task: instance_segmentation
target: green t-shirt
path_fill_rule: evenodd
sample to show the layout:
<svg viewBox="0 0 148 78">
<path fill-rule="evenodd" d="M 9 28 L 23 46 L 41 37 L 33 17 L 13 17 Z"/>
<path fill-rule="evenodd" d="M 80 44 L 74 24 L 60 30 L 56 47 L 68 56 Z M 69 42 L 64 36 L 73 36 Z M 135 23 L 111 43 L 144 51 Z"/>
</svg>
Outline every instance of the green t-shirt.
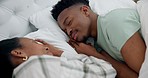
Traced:
<svg viewBox="0 0 148 78">
<path fill-rule="evenodd" d="M 126 42 L 133 34 L 139 30 L 141 25 L 140 24 L 140 19 L 138 14 L 136 10 L 135 9 L 131 9 L 125 8 L 127 9 L 117 9 L 113 10 L 104 16 L 98 16 L 97 27 L 98 31 L 97 40 L 98 45 L 104 49 L 106 51 L 114 58 L 117 60 L 122 61 L 124 61 L 121 54 L 120 50 L 121 50 L 123 46 Z"/>
</svg>

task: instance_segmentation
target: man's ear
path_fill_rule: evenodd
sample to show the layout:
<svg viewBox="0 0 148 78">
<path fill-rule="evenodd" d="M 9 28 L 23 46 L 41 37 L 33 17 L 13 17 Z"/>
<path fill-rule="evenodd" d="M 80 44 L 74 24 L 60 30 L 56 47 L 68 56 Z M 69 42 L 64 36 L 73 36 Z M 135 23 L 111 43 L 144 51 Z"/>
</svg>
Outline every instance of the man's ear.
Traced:
<svg viewBox="0 0 148 78">
<path fill-rule="evenodd" d="M 13 56 L 23 58 L 27 56 L 26 53 L 21 50 L 17 49 L 13 50 L 11 52 L 12 57 Z"/>
<path fill-rule="evenodd" d="M 90 8 L 88 7 L 90 6 L 85 5 L 81 6 L 80 10 L 87 16 L 89 16 L 90 13 L 89 12 Z"/>
</svg>

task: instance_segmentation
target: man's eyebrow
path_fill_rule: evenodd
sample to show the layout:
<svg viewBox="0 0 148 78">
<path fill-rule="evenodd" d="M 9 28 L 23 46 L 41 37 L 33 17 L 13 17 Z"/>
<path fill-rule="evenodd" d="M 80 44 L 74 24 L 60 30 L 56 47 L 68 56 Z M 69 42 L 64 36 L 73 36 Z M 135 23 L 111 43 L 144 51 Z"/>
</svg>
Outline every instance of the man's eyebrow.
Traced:
<svg viewBox="0 0 148 78">
<path fill-rule="evenodd" d="M 65 18 L 63 24 L 65 24 L 67 19 L 69 18 L 67 16 L 66 19 Z"/>
</svg>

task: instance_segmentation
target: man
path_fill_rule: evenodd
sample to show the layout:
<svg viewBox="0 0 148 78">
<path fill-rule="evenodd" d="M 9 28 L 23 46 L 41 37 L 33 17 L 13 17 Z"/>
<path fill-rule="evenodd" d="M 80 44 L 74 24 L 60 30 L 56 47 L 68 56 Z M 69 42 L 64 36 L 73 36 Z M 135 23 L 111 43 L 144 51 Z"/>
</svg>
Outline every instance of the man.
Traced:
<svg viewBox="0 0 148 78">
<path fill-rule="evenodd" d="M 146 48 L 145 44 L 139 32 L 140 32 L 140 26 L 139 17 L 136 11 L 132 9 L 117 9 L 110 12 L 105 16 L 100 16 L 96 14 L 90 9 L 88 0 L 61 0 L 54 6 L 52 11 L 52 15 L 54 18 L 58 23 L 61 28 L 71 39 L 75 40 L 78 45 L 74 45 L 76 44 L 72 42 L 73 45 L 76 49 L 78 52 L 78 49 L 83 48 L 80 46 L 85 46 L 84 50 L 78 53 L 84 53 L 88 55 L 97 55 L 93 49 L 87 46 L 84 45 L 86 44 L 78 43 L 79 42 L 84 42 L 86 41 L 88 37 L 94 37 L 97 42 L 99 46 L 115 59 L 121 62 L 123 62 L 124 61 L 131 70 L 136 73 L 139 73 L 140 68 L 143 62 Z M 111 61 L 105 58 L 100 55 L 96 56 L 99 58 L 101 58 L 110 62 Z M 118 69 L 116 69 L 118 73 Z M 91 49 L 92 51 L 89 50 Z"/>
</svg>

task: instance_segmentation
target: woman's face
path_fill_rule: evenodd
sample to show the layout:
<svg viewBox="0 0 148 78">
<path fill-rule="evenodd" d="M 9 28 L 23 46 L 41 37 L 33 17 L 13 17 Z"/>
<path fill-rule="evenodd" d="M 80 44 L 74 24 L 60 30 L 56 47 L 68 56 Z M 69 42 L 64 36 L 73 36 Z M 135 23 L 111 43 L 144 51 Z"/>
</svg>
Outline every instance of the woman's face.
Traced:
<svg viewBox="0 0 148 78">
<path fill-rule="evenodd" d="M 40 42 L 37 41 L 32 39 L 26 38 L 20 38 L 20 43 L 22 46 L 22 48 L 21 48 L 23 52 L 26 52 L 24 53 L 28 56 L 35 55 L 43 55 L 44 54 L 53 55 L 51 51 L 50 49 L 49 51 L 49 47 L 47 47 Z"/>
</svg>

